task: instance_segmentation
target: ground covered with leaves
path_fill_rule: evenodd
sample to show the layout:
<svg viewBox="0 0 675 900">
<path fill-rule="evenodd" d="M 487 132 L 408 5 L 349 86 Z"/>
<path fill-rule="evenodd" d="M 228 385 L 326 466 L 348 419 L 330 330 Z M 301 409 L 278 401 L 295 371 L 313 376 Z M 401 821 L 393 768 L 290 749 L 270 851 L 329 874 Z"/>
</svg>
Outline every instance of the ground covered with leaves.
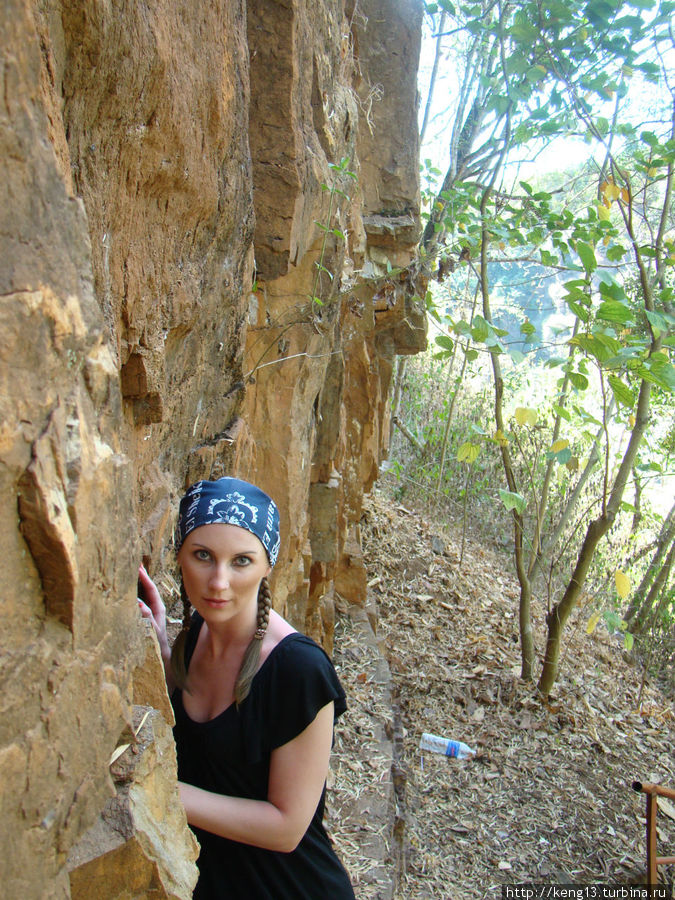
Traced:
<svg viewBox="0 0 675 900">
<path fill-rule="evenodd" d="M 374 494 L 363 520 L 363 544 L 369 580 L 370 621 L 363 610 L 356 618 L 345 603 L 337 627 L 335 659 L 351 705 L 338 732 L 329 792 L 328 823 L 339 852 L 351 873 L 358 900 L 469 900 L 501 897 L 501 884 L 643 884 L 646 865 L 645 796 L 630 789 L 634 780 L 675 785 L 675 716 L 672 703 L 626 655 L 621 641 L 600 627 L 586 635 L 587 612 L 581 611 L 567 624 L 559 679 L 552 697 L 544 704 L 533 686 L 519 680 L 518 589 L 507 553 L 495 551 L 475 537 L 468 539 L 460 568 L 461 530 Z M 461 762 L 418 750 L 422 731 L 462 740 L 478 751 L 475 757 Z M 658 855 L 675 855 L 675 804 L 661 801 L 658 817 Z M 537 648 L 544 647 L 544 606 L 534 616 Z M 658 871 L 662 880 L 675 881 L 675 866 L 664 866 Z"/>
</svg>

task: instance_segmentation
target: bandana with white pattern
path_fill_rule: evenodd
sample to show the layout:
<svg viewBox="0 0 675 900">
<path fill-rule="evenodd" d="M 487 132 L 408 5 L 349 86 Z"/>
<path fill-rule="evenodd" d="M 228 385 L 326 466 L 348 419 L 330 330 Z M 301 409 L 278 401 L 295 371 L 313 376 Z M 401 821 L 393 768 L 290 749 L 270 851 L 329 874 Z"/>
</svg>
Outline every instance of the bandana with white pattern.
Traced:
<svg viewBox="0 0 675 900">
<path fill-rule="evenodd" d="M 204 525 L 217 523 L 234 525 L 244 528 L 259 538 L 265 549 L 271 566 L 276 562 L 280 547 L 279 515 L 278 508 L 272 499 L 256 486 L 237 478 L 225 477 L 215 481 L 201 480 L 192 485 L 180 501 L 179 515 L 175 533 L 175 548 L 179 550 L 187 535 L 196 528 Z"/>
</svg>

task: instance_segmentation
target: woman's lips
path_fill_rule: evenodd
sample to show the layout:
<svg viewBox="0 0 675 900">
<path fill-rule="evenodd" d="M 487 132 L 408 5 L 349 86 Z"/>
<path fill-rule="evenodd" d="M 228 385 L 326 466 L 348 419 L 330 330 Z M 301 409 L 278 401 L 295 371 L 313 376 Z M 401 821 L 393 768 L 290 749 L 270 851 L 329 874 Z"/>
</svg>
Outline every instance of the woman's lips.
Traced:
<svg viewBox="0 0 675 900">
<path fill-rule="evenodd" d="M 204 598 L 204 601 L 208 604 L 214 606 L 222 606 L 230 602 L 228 600 L 224 599 L 208 598 Z"/>
</svg>

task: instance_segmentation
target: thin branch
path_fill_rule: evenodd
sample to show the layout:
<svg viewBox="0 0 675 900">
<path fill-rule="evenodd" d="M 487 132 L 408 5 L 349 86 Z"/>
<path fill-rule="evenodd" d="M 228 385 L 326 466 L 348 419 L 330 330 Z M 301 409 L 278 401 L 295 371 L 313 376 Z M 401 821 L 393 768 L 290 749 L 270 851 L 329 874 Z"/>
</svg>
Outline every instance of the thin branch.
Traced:
<svg viewBox="0 0 675 900">
<path fill-rule="evenodd" d="M 434 58 L 425 108 L 422 126 L 420 132 L 420 145 L 423 143 L 425 136 L 428 123 L 434 92 L 442 49 L 442 39 L 443 35 L 439 34 L 436 39 L 436 45 Z M 447 13 L 443 10 L 440 17 L 439 30 L 442 32 Z"/>
</svg>

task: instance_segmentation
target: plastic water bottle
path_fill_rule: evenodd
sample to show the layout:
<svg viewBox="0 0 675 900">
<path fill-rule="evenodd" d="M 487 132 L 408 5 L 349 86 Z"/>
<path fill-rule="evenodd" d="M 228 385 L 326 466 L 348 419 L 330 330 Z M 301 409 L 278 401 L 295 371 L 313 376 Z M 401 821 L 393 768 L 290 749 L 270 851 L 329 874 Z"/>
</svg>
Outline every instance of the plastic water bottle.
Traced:
<svg viewBox="0 0 675 900">
<path fill-rule="evenodd" d="M 423 733 L 419 745 L 421 750 L 426 750 L 444 755 L 461 759 L 469 758 L 475 755 L 476 751 L 464 743 L 428 733 Z"/>
</svg>

